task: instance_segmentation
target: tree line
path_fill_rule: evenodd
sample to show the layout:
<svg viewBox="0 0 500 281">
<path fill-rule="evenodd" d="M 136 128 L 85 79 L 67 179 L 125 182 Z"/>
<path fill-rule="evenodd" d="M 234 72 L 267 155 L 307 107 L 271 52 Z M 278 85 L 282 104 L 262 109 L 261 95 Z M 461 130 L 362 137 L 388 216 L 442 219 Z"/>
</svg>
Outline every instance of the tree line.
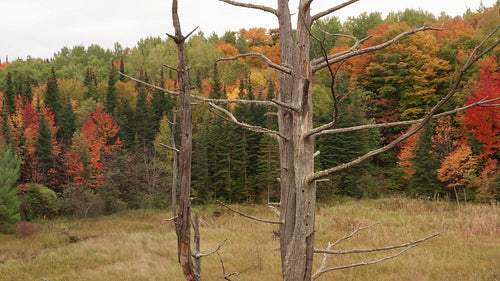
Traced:
<svg viewBox="0 0 500 281">
<path fill-rule="evenodd" d="M 169 204 L 172 170 L 172 152 L 160 146 L 171 138 L 180 139 L 179 133 L 172 135 L 172 120 L 179 102 L 175 96 L 166 95 L 156 86 L 174 90 L 179 87 L 173 72 L 164 65 L 177 65 L 176 46 L 172 39 L 146 38 L 131 50 L 116 44 L 113 52 L 96 46 L 64 48 L 48 61 L 32 58 L 1 63 L 0 72 L 0 99 L 2 106 L 0 135 L 3 161 L 2 186 L 2 215 L 15 222 L 20 216 L 28 220 L 60 214 L 84 216 L 118 211 L 125 208 L 164 208 Z M 321 59 L 324 50 L 332 54 L 348 50 L 353 38 L 327 35 L 345 32 L 359 39 L 370 36 L 360 44 L 367 47 L 379 44 L 406 30 L 426 24 L 444 23 L 445 30 L 419 33 L 384 49 L 334 65 L 337 71 L 335 83 L 331 85 L 331 73 L 324 68 L 314 77 L 313 102 L 316 107 L 313 118 L 315 124 L 330 123 L 339 110 L 338 128 L 423 117 L 430 106 L 440 100 L 469 52 L 500 20 L 495 17 L 498 4 L 490 8 L 481 7 L 477 12 L 467 11 L 463 17 L 435 16 L 424 11 L 407 10 L 393 13 L 383 20 L 380 13 L 362 14 L 342 23 L 335 17 L 319 20 L 312 26 L 311 59 Z M 500 122 L 498 107 L 468 110 L 455 116 L 432 121 L 426 129 L 389 153 L 374 158 L 353 169 L 338 174 L 318 183 L 318 199 L 327 201 L 337 197 L 374 197 L 394 193 L 404 193 L 414 196 L 449 196 L 459 199 L 486 201 L 499 199 L 500 175 L 498 171 Z M 192 187 L 197 204 L 221 199 L 232 202 L 279 201 L 279 145 L 270 137 L 245 130 L 219 117 L 201 104 L 194 107 Z M 201 31 L 186 42 L 186 56 L 191 69 L 190 82 L 194 94 L 210 98 L 273 100 L 280 82 L 262 57 L 246 57 L 235 61 L 214 63 L 219 57 L 232 57 L 248 52 L 261 52 L 274 63 L 280 62 L 277 30 L 251 28 L 207 37 Z M 408 126 L 319 136 L 315 146 L 322 154 L 314 160 L 317 170 L 346 163 L 404 133 Z M 450 110 L 460 104 L 470 104 L 499 96 L 498 57 L 500 51 L 497 47 L 488 57 L 481 60 L 479 69 L 466 77 L 465 89 L 441 110 Z M 252 104 L 228 104 L 224 108 L 246 123 L 269 128 L 277 128 L 277 116 L 270 107 Z M 118 75 L 117 70 L 149 82 L 149 87 Z M 338 108 L 333 108 L 332 88 L 340 99 Z"/>
</svg>

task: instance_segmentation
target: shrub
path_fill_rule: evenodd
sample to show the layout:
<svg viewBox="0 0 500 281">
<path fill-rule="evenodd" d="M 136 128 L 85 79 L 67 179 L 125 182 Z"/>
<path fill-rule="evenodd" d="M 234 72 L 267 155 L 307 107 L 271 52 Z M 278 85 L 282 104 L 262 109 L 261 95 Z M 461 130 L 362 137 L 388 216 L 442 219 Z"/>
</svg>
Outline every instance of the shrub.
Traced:
<svg viewBox="0 0 500 281">
<path fill-rule="evenodd" d="M 15 230 L 18 235 L 27 236 L 31 235 L 32 234 L 35 232 L 35 227 L 33 223 L 31 222 L 22 221 L 18 221 L 15 225 Z"/>
<path fill-rule="evenodd" d="M 21 193 L 21 215 L 22 219 L 30 221 L 42 218 L 48 218 L 56 216 L 58 214 L 57 197 L 55 192 L 46 187 L 39 184 L 33 184 L 28 184 L 22 188 Z"/>
<path fill-rule="evenodd" d="M 95 217 L 100 216 L 104 214 L 106 209 L 106 202 L 100 195 L 95 193 L 91 190 L 87 189 L 79 189 L 68 187 L 64 191 L 59 201 L 59 206 L 61 210 L 61 215 L 66 215 L 75 216 L 81 218 Z"/>
</svg>

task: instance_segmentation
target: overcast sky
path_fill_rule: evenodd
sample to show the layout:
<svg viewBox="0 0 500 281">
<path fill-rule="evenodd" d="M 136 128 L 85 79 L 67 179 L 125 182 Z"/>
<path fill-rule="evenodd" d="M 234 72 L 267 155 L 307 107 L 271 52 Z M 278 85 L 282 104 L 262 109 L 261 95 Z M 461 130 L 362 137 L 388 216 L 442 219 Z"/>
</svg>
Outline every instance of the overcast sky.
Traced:
<svg viewBox="0 0 500 281">
<path fill-rule="evenodd" d="M 29 56 L 37 58 L 49 58 L 66 46 L 70 48 L 77 45 L 87 46 L 97 44 L 106 49 L 113 49 L 114 43 L 118 42 L 124 47 L 134 47 L 141 38 L 161 36 L 165 38 L 165 32 L 174 33 L 171 18 L 171 0 L 4 0 L 0 0 L 0 35 L 0 61 L 4 62 L 7 55 L 10 61 L 19 58 L 25 59 Z M 221 36 L 227 30 L 235 31 L 243 28 L 258 27 L 273 28 L 277 27 L 276 18 L 268 13 L 236 7 L 214 0 L 179 0 L 180 19 L 184 35 L 197 26 L 207 35 L 215 32 Z M 363 12 L 381 11 L 384 18 L 390 11 L 401 11 L 407 8 L 422 9 L 438 15 L 443 11 L 452 16 L 461 15 L 470 7 L 474 12 L 480 5 L 481 0 L 362 0 L 333 14 L 343 21 L 350 16 L 356 16 Z M 313 13 L 319 12 L 346 0 L 315 0 L 312 5 Z M 243 0 L 240 2 L 269 5 L 275 8 L 277 0 Z M 292 14 L 297 6 L 298 0 L 289 0 Z M 491 7 L 497 0 L 482 0 L 484 6 Z"/>
</svg>

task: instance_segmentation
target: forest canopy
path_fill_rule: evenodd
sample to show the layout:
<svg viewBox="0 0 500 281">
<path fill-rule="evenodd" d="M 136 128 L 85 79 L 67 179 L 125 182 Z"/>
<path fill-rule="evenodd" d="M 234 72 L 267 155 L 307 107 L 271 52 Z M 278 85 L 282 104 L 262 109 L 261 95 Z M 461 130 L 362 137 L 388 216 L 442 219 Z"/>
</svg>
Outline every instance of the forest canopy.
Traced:
<svg viewBox="0 0 500 281">
<path fill-rule="evenodd" d="M 155 88 L 136 83 L 119 75 L 118 71 L 170 90 L 177 89 L 176 73 L 163 65 L 177 66 L 176 42 L 169 38 L 151 37 L 139 41 L 133 48 L 125 48 L 116 42 L 114 50 L 106 50 L 97 45 L 64 47 L 49 60 L 35 58 L 0 61 L 0 136 L 2 149 L 14 151 L 21 163 L 15 182 L 10 188 L 16 190 L 21 206 L 18 211 L 24 219 L 32 219 L 29 208 L 39 208 L 41 216 L 111 213 L 126 208 L 163 208 L 169 205 L 172 171 L 172 152 L 159 144 L 180 138 L 177 132 L 173 137 L 171 122 L 179 100 Z M 427 110 L 442 98 L 470 52 L 500 21 L 498 5 L 473 12 L 469 10 L 462 17 L 436 16 L 425 11 L 409 10 L 390 13 L 384 20 L 379 12 L 361 14 L 342 23 L 337 17 L 330 17 L 317 21 L 310 31 L 319 40 L 311 41 L 310 58 L 320 58 L 324 48 L 331 54 L 346 50 L 353 44 L 352 38 L 327 35 L 341 32 L 362 40 L 363 47 L 373 46 L 390 39 L 399 33 L 424 25 L 444 26 L 444 30 L 423 32 L 407 37 L 385 49 L 351 59 L 339 66 L 334 90 L 341 97 L 338 127 L 342 127 L 422 118 Z M 376 197 L 394 193 L 428 197 L 448 197 L 481 201 L 500 200 L 500 107 L 477 107 L 449 117 L 433 120 L 425 129 L 388 153 L 377 156 L 357 167 L 334 176 L 318 184 L 318 199 L 326 201 L 341 197 Z M 197 205 L 220 199 L 231 202 L 259 202 L 279 200 L 279 164 L 278 145 L 274 139 L 246 130 L 215 116 L 203 106 L 194 106 L 194 136 L 192 186 Z M 186 41 L 186 54 L 193 94 L 213 98 L 272 100 L 277 95 L 278 77 L 262 58 L 251 56 L 213 66 L 218 58 L 235 56 L 248 52 L 261 52 L 274 63 L 280 63 L 278 31 L 256 27 L 207 36 L 200 31 Z M 317 170 L 348 162 L 406 132 L 409 126 L 317 137 L 316 145 L 321 154 L 315 164 Z M 443 110 L 450 110 L 461 105 L 500 97 L 499 50 L 498 46 L 464 77 L 463 89 Z M 313 118 L 315 124 L 331 122 L 333 113 L 329 71 L 321 69 L 314 77 L 313 102 L 316 108 Z M 272 108 L 251 104 L 229 104 L 226 109 L 244 122 L 275 129 L 277 121 Z"/>
</svg>

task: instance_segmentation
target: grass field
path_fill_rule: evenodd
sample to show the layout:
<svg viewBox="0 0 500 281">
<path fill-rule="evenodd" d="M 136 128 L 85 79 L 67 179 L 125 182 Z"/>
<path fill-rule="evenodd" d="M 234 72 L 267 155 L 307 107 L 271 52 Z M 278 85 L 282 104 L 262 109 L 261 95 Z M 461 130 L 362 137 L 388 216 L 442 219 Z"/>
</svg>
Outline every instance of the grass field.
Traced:
<svg viewBox="0 0 500 281">
<path fill-rule="evenodd" d="M 442 232 L 441 236 L 432 239 L 394 259 L 373 265 L 325 273 L 320 280 L 500 280 L 500 205 L 480 205 L 425 201 L 405 198 L 389 198 L 374 200 L 346 201 L 318 207 L 316 227 L 316 248 L 326 248 L 329 241 L 334 241 L 356 229 L 384 219 L 383 223 L 358 233 L 354 237 L 339 244 L 335 249 L 370 248 L 402 243 L 421 238 L 436 232 Z M 46 277 L 52 281 L 98 280 L 184 280 L 177 262 L 175 235 L 172 222 L 163 221 L 172 214 L 158 211 L 137 211 L 100 218 L 83 220 L 61 219 L 39 222 L 33 235 L 26 237 L 0 234 L 0 280 L 10 281 L 39 280 Z M 201 214 L 202 252 L 209 252 L 216 248 L 224 239 L 228 239 L 220 252 L 227 273 L 241 270 L 252 265 L 256 266 L 231 280 L 281 280 L 280 268 L 279 241 L 272 234 L 278 227 L 248 220 L 219 206 L 204 206 L 193 208 Z M 329 256 L 326 267 L 375 260 L 400 251 L 394 250 L 383 253 Z M 203 259 L 203 280 L 223 280 L 220 260 L 216 254 Z M 272 211 L 264 206 L 232 205 L 237 209 L 257 217 L 274 219 Z M 318 268 L 323 255 L 316 255 L 315 260 Z"/>
</svg>

